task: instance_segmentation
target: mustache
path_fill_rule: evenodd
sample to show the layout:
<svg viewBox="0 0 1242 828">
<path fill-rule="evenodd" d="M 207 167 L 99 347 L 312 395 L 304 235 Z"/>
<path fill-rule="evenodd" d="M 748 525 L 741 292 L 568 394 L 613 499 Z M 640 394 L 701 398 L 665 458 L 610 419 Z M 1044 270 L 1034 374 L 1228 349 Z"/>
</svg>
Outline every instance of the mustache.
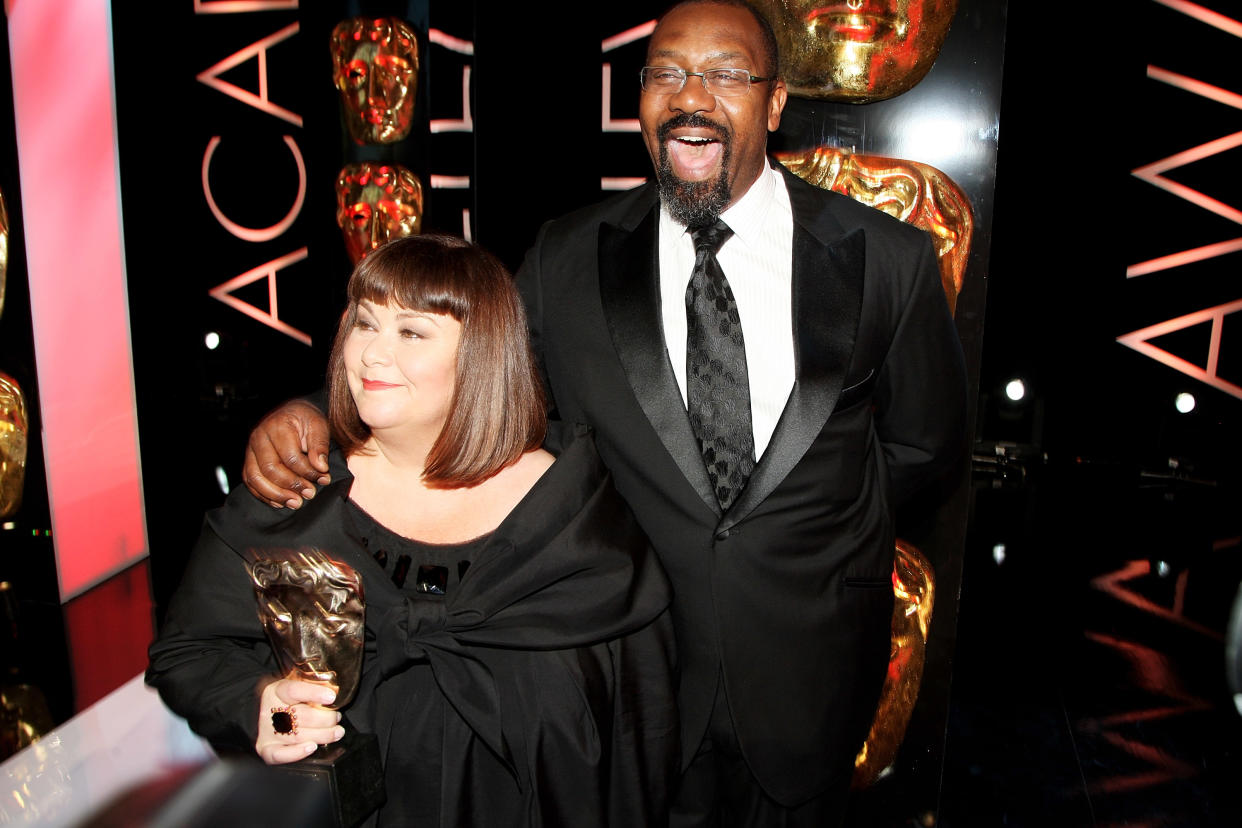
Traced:
<svg viewBox="0 0 1242 828">
<path fill-rule="evenodd" d="M 660 124 L 657 129 L 657 139 L 662 144 L 667 141 L 672 130 L 680 128 L 690 128 L 709 129 L 714 132 L 719 141 L 726 142 L 731 138 L 731 134 L 727 127 L 714 121 L 699 113 L 680 113 Z"/>
</svg>

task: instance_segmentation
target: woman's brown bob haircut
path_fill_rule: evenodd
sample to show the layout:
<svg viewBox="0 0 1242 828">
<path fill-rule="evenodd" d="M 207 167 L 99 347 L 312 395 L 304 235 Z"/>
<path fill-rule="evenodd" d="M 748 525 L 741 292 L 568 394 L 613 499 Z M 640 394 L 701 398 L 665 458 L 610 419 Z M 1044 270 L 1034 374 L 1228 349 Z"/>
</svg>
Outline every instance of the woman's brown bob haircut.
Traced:
<svg viewBox="0 0 1242 828">
<path fill-rule="evenodd" d="M 371 435 L 369 427 L 361 421 L 346 378 L 343 353 L 345 341 L 356 323 L 359 302 L 366 300 L 379 305 L 394 304 L 408 310 L 449 315 L 463 326 L 456 359 L 455 385 L 445 425 L 427 457 L 423 481 L 438 488 L 468 487 L 481 483 L 543 443 L 546 426 L 545 395 L 531 355 L 525 311 L 511 276 L 494 256 L 463 239 L 439 235 L 417 235 L 394 240 L 370 252 L 357 265 L 348 284 L 349 303 L 336 336 L 329 363 L 329 420 L 333 438 L 347 455 L 358 452 Z"/>
</svg>

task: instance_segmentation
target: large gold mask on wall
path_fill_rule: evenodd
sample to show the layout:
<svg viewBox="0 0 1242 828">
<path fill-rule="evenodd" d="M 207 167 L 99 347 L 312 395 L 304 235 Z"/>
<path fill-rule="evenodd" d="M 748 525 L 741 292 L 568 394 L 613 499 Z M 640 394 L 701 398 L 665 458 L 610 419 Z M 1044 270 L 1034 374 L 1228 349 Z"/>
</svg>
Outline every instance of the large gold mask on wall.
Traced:
<svg viewBox="0 0 1242 828">
<path fill-rule="evenodd" d="M 420 233 L 423 214 L 423 190 L 419 178 L 404 166 L 365 162 L 346 165 L 339 173 L 336 185 L 337 208 L 336 217 L 343 234 L 349 257 L 356 264 L 371 250 L 390 240 Z"/>
<path fill-rule="evenodd" d="M 905 92 L 921 81 L 936 60 L 955 12 L 958 0 L 773 0 L 749 0 L 769 19 L 777 38 L 781 56 L 781 67 L 790 95 L 854 103 L 884 100 Z"/>
<path fill-rule="evenodd" d="M 28 422 L 24 395 L 17 382 L 0 371 L 0 518 L 8 518 L 16 513 L 21 504 L 27 455 Z"/>
<path fill-rule="evenodd" d="M 418 85 L 419 54 L 416 32 L 406 21 L 395 18 L 372 18 L 358 17 L 339 22 L 331 34 L 331 49 L 334 71 L 334 82 L 340 94 L 349 133 L 357 144 L 389 144 L 406 138 L 411 130 Z"/>
<path fill-rule="evenodd" d="M 938 260 L 942 283 L 951 312 L 955 309 L 969 256 L 973 225 L 973 217 L 966 194 L 946 175 L 936 168 L 917 162 L 880 156 L 855 154 L 829 147 L 820 147 L 810 150 L 775 155 L 780 162 L 798 176 L 819 187 L 841 193 L 927 231 L 931 236 Z"/>
</svg>

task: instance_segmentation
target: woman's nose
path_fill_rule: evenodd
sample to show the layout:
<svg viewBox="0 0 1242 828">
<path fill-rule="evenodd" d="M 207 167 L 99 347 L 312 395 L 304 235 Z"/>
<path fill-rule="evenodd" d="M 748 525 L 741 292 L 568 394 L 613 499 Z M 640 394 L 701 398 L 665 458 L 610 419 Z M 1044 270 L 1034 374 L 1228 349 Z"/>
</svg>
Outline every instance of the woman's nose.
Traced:
<svg viewBox="0 0 1242 828">
<path fill-rule="evenodd" d="M 390 349 L 381 334 L 370 340 L 364 347 L 361 355 L 363 363 L 368 365 L 379 364 L 385 364 L 390 358 Z"/>
</svg>

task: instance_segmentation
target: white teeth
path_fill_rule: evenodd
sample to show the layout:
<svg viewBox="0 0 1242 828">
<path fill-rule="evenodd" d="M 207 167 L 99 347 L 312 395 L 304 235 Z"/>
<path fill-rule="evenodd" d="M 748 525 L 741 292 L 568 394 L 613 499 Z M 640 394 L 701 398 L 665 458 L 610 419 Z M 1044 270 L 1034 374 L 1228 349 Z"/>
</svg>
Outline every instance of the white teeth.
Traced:
<svg viewBox="0 0 1242 828">
<path fill-rule="evenodd" d="M 698 137 L 684 137 L 676 139 L 685 143 L 709 143 L 713 142 L 713 139 Z"/>
</svg>

